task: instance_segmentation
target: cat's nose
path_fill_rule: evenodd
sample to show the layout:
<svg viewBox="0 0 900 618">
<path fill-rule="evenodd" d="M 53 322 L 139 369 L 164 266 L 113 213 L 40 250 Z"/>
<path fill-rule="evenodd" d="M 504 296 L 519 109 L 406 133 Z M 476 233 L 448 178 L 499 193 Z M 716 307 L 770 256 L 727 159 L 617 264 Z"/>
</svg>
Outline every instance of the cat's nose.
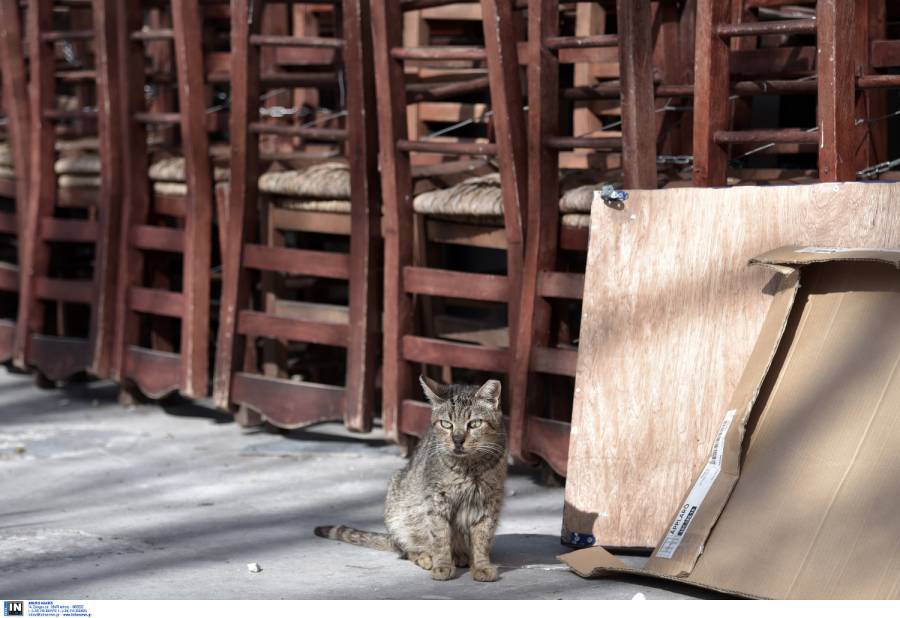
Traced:
<svg viewBox="0 0 900 618">
<path fill-rule="evenodd" d="M 464 443 L 465 439 L 465 435 L 453 435 L 452 438 L 453 441 L 455 446 L 459 447 Z"/>
</svg>

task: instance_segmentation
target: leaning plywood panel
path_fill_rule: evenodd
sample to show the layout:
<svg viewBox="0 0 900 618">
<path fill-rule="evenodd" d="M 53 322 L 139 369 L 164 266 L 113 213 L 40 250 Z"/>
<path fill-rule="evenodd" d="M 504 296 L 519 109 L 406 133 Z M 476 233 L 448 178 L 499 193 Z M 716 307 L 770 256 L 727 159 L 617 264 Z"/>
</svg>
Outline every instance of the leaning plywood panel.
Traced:
<svg viewBox="0 0 900 618">
<path fill-rule="evenodd" d="M 843 247 L 900 247 L 900 185 L 849 183 L 800 186 L 634 191 L 618 209 L 596 201 L 593 208 L 564 516 L 564 541 L 592 536 L 598 544 L 619 547 L 652 547 L 657 544 L 672 514 L 705 460 L 732 393 L 751 352 L 775 291 L 771 273 L 746 267 L 749 259 L 774 247 L 791 244 Z"/>
</svg>

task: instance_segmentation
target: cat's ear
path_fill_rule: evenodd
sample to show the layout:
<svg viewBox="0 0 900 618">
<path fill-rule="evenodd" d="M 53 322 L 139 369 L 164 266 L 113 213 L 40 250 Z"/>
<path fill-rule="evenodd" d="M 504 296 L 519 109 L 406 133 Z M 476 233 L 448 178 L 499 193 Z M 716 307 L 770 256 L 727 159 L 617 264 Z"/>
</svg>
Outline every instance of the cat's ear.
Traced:
<svg viewBox="0 0 900 618">
<path fill-rule="evenodd" d="M 476 398 L 489 402 L 495 410 L 499 408 L 501 391 L 501 384 L 499 380 L 487 380 L 476 393 Z"/>
<path fill-rule="evenodd" d="M 447 398 L 449 394 L 449 390 L 448 386 L 441 384 L 434 380 L 424 375 L 420 375 L 419 379 L 425 395 L 432 405 L 436 406 L 444 402 Z"/>
</svg>

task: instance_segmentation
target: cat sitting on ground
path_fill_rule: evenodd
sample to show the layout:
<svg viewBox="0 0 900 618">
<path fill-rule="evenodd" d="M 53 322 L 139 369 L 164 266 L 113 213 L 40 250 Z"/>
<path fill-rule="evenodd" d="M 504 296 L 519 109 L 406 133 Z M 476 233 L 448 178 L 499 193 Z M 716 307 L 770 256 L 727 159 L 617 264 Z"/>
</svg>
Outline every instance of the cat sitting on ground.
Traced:
<svg viewBox="0 0 900 618">
<path fill-rule="evenodd" d="M 396 552 L 430 572 L 434 580 L 446 580 L 454 577 L 455 567 L 471 566 L 473 580 L 489 582 L 498 580 L 498 567 L 490 562 L 490 550 L 501 510 L 507 467 L 506 439 L 499 405 L 501 389 L 500 381 L 490 380 L 480 387 L 464 385 L 442 385 L 424 376 L 419 379 L 432 406 L 431 425 L 405 468 L 396 473 L 390 483 L 385 503 L 385 522 L 388 534 L 362 531 L 344 526 L 322 526 L 315 529 L 315 535 L 376 549 Z"/>
</svg>

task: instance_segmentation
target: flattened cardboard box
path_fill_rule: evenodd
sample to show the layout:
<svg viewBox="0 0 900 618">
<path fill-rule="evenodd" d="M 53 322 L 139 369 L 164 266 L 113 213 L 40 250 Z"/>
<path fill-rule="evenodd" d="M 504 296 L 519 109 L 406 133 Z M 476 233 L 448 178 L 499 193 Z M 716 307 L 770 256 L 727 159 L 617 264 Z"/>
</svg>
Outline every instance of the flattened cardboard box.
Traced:
<svg viewBox="0 0 900 618">
<path fill-rule="evenodd" d="M 643 570 L 632 569 L 599 546 L 559 557 L 582 577 L 627 573 L 671 579 L 749 597 L 776 598 L 900 598 L 900 312 L 900 251 L 785 247 L 751 260 L 773 269 L 777 291 L 751 358 L 728 406 L 708 460 Z"/>
</svg>

